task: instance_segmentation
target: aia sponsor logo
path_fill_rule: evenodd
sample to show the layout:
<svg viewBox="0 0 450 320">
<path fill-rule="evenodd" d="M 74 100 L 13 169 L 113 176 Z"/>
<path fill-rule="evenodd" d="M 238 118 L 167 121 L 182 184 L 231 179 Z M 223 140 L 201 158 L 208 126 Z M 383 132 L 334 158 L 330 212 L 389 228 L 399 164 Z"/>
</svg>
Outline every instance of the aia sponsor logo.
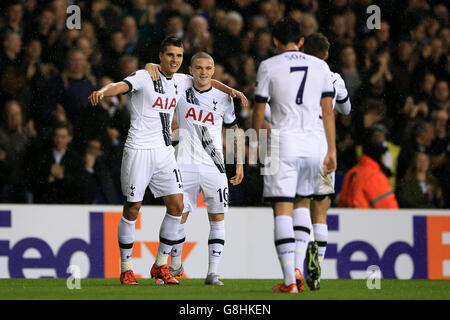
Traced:
<svg viewBox="0 0 450 320">
<path fill-rule="evenodd" d="M 191 118 L 195 121 L 205 123 L 209 122 L 210 124 L 214 125 L 214 117 L 212 112 L 207 112 L 202 110 L 196 111 L 195 108 L 191 107 L 187 112 L 185 116 L 186 119 Z"/>
</svg>

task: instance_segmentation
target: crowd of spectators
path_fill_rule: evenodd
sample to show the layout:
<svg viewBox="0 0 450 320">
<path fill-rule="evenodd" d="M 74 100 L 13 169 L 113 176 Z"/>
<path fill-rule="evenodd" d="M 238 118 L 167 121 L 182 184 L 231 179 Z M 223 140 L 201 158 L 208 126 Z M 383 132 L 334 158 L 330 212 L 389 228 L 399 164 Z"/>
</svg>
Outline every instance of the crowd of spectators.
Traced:
<svg viewBox="0 0 450 320">
<path fill-rule="evenodd" d="M 275 54 L 270 28 L 281 18 L 290 17 L 299 21 L 304 36 L 320 31 L 327 36 L 331 44 L 327 61 L 332 71 L 340 73 L 347 86 L 353 110 L 349 116 L 336 115 L 338 158 L 338 169 L 336 173 L 336 190 L 338 194 L 345 173 L 359 161 L 362 143 L 368 139 L 381 142 L 386 148 L 382 161 L 401 208 L 427 207 L 450 208 L 449 82 L 450 78 L 450 39 L 449 6 L 448 1 L 420 0 L 329 0 L 240 0 L 228 1 L 206 0 L 21 0 L 0 2 L 0 40 L 0 203 L 91 203 L 120 204 L 123 200 L 120 190 L 120 171 L 121 153 L 129 124 L 126 96 L 106 98 L 96 107 L 89 106 L 87 98 L 92 91 L 112 82 L 118 81 L 144 66 L 146 62 L 158 62 L 159 43 L 168 35 L 174 35 L 183 40 L 185 51 L 184 62 L 179 72 L 187 72 L 189 59 L 196 51 L 206 51 L 214 57 L 216 65 L 214 78 L 242 91 L 252 102 L 257 68 L 261 61 Z M 258 165 L 246 164 L 244 181 L 241 185 L 230 188 L 230 205 L 262 205 L 262 180 Z M 74 3 L 81 8 L 81 29 L 68 29 L 66 8 Z M 367 6 L 379 5 L 381 16 L 380 29 L 369 30 L 367 26 Z M 245 109 L 236 101 L 238 124 L 245 130 L 251 127 L 252 105 Z M 144 201 L 148 203 L 160 203 L 147 194 Z M 232 173 L 233 165 L 226 169 Z"/>
</svg>

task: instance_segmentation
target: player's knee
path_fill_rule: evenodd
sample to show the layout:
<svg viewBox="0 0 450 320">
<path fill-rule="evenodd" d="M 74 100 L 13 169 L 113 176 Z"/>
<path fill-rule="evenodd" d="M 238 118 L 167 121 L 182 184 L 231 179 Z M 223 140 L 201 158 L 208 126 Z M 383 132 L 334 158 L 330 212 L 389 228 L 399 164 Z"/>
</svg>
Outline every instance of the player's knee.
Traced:
<svg viewBox="0 0 450 320">
<path fill-rule="evenodd" d="M 137 219 L 139 212 L 141 206 L 140 203 L 126 203 L 124 207 L 123 215 L 127 220 L 134 221 Z"/>
<path fill-rule="evenodd" d="M 184 208 L 183 203 L 182 201 L 174 201 L 174 202 L 167 205 L 167 212 L 172 215 L 177 216 L 183 215 L 182 214 Z"/>
</svg>

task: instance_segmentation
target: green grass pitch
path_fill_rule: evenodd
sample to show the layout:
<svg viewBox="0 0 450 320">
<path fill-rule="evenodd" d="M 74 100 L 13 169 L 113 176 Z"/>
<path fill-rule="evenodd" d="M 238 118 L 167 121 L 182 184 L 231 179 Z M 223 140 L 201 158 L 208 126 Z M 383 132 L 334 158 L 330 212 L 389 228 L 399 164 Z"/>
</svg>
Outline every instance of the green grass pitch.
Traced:
<svg viewBox="0 0 450 320">
<path fill-rule="evenodd" d="M 202 279 L 181 279 L 179 286 L 156 286 L 154 279 L 139 279 L 139 286 L 122 286 L 118 279 L 81 279 L 81 288 L 69 290 L 66 285 L 66 279 L 0 279 L 0 299 L 17 300 L 29 299 L 52 300 L 111 300 L 218 300 L 348 300 L 450 300 L 450 280 L 395 280 L 381 279 L 381 289 L 368 290 L 365 280 L 321 280 L 321 291 L 310 291 L 306 286 L 303 294 L 273 294 L 270 288 L 282 281 L 274 279 L 224 279 L 225 286 L 221 287 L 205 286 Z"/>
</svg>

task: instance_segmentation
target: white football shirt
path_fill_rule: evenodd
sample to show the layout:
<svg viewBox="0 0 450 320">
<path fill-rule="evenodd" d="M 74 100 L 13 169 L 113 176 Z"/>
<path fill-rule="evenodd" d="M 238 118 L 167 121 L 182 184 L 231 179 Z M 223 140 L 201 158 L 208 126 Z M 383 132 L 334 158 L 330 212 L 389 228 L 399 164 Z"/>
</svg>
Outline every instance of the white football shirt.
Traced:
<svg viewBox="0 0 450 320">
<path fill-rule="evenodd" d="M 223 151 L 222 126 L 228 127 L 234 125 L 236 121 L 234 106 L 232 98 L 228 95 L 212 87 L 206 90 L 200 91 L 192 86 L 184 92 L 177 105 L 176 112 L 179 129 L 179 141 L 177 153 L 177 161 L 181 171 L 198 172 L 218 172 L 225 173 L 225 169 Z"/>
<path fill-rule="evenodd" d="M 255 96 L 257 102 L 269 102 L 271 107 L 271 135 L 275 134 L 274 128 L 278 130 L 279 140 L 279 156 L 313 156 L 317 154 L 316 146 L 310 140 L 318 124 L 317 120 L 321 111 L 321 97 L 333 97 L 334 93 L 328 65 L 323 61 L 317 58 L 298 51 L 287 51 L 263 61 L 258 68 Z"/>
<path fill-rule="evenodd" d="M 146 70 L 139 70 L 122 80 L 129 85 L 130 103 L 130 127 L 126 141 L 125 146 L 134 149 L 153 149 L 171 145 L 171 124 L 175 108 L 182 94 L 192 83 L 192 78 L 188 75 L 176 73 L 170 78 L 168 78 L 160 72 L 160 80 L 154 82 Z"/>
</svg>

